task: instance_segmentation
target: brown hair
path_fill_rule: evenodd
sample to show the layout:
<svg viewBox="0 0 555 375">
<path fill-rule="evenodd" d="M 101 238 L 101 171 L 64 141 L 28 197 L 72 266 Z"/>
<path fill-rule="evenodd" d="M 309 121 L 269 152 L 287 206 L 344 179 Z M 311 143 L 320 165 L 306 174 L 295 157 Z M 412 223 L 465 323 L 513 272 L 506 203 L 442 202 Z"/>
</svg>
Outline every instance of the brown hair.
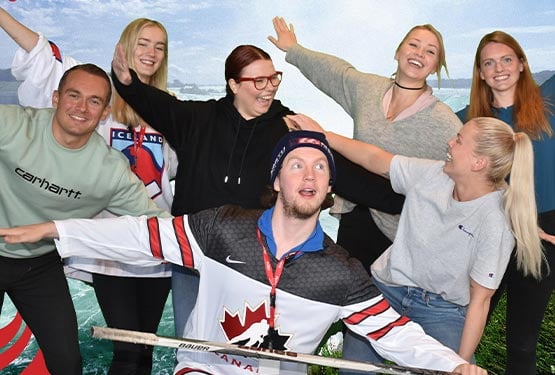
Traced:
<svg viewBox="0 0 555 375">
<path fill-rule="evenodd" d="M 167 32 L 163 25 L 157 21 L 145 18 L 137 18 L 126 26 L 121 35 L 118 43 L 122 45 L 129 68 L 134 68 L 133 57 L 134 52 L 138 44 L 140 32 L 147 27 L 157 27 L 163 32 L 165 37 L 164 50 L 164 56 L 159 68 L 150 78 L 149 85 L 165 91 L 167 90 L 168 58 L 168 47 L 167 43 L 168 37 Z M 133 127 L 142 122 L 140 117 L 121 97 L 116 91 L 115 91 L 112 104 L 112 113 L 115 120 L 123 124 Z"/>
<path fill-rule="evenodd" d="M 102 78 L 105 80 L 108 88 L 107 95 L 105 99 L 105 106 L 109 105 L 110 99 L 112 95 L 112 89 L 111 82 L 106 72 L 102 69 L 96 65 L 90 63 L 84 64 L 76 65 L 69 69 L 64 72 L 59 82 L 58 86 L 57 91 L 61 93 L 67 81 L 68 77 L 72 72 L 77 71 L 83 71 L 95 76 Z"/>
<path fill-rule="evenodd" d="M 551 137 L 552 131 L 547 117 L 548 109 L 546 104 L 542 98 L 540 90 L 534 80 L 524 52 L 522 48 L 516 40 L 510 35 L 501 31 L 496 31 L 487 34 L 481 39 L 477 48 L 474 63 L 469 107 L 467 113 L 467 120 L 477 117 L 494 117 L 491 107 L 494 99 L 492 90 L 480 76 L 480 71 L 481 53 L 484 47 L 490 43 L 500 43 L 505 45 L 513 50 L 523 66 L 523 70 L 520 75 L 515 92 L 513 119 L 515 129 L 525 132 L 533 139 L 540 139 L 542 131 Z"/>
<path fill-rule="evenodd" d="M 240 45 L 233 50 L 226 59 L 225 64 L 226 93 L 232 96 L 234 95 L 228 83 L 230 79 L 236 80 L 242 77 L 240 75 L 244 68 L 253 62 L 259 60 L 272 60 L 269 54 L 260 48 L 252 45 Z"/>
</svg>

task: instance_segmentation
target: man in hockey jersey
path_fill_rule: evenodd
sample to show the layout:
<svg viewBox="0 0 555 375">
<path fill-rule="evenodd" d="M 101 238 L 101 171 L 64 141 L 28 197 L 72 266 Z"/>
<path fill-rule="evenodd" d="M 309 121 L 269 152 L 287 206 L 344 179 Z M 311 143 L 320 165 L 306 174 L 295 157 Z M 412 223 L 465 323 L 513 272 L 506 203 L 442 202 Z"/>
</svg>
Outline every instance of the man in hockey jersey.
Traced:
<svg viewBox="0 0 555 375">
<path fill-rule="evenodd" d="M 296 131 L 283 137 L 274 151 L 270 179 L 277 195 L 275 206 L 265 211 L 244 209 L 234 206 L 225 206 L 171 219 L 126 217 L 102 220 L 76 220 L 58 221 L 31 226 L 0 230 L 7 242 L 33 242 L 43 238 L 58 238 L 58 250 L 62 257 L 74 255 L 99 257 L 145 263 L 155 258 L 197 269 L 201 274 L 198 300 L 185 331 L 185 337 L 309 353 L 313 353 L 332 323 L 342 318 L 350 329 L 369 340 L 380 354 L 398 364 L 471 374 L 486 374 L 484 370 L 461 359 L 457 354 L 426 335 L 420 327 L 392 309 L 373 285 L 361 264 L 324 234 L 318 220 L 321 207 L 336 175 L 333 157 L 323 134 L 309 131 Z M 177 356 L 178 362 L 174 374 L 249 374 L 258 372 L 259 359 L 225 354 L 187 352 L 179 349 Z M 300 364 L 282 362 L 280 374 L 306 374 L 306 368 Z"/>
</svg>

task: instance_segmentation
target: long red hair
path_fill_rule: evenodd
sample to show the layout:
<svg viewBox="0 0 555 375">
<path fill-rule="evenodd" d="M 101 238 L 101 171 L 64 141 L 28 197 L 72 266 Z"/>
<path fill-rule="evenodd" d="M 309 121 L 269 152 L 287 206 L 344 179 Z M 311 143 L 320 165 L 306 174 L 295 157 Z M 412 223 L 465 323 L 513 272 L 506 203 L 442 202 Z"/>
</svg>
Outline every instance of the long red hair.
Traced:
<svg viewBox="0 0 555 375">
<path fill-rule="evenodd" d="M 490 87 L 480 77 L 480 58 L 483 48 L 490 43 L 501 43 L 512 49 L 524 67 L 517 84 L 513 106 L 514 110 L 513 121 L 515 129 L 525 132 L 533 139 L 540 139 L 542 131 L 550 137 L 553 133 L 547 116 L 549 112 L 548 105 L 543 99 L 539 88 L 532 76 L 525 53 L 517 41 L 510 35 L 502 31 L 495 31 L 484 36 L 479 43 L 475 56 L 471 89 L 470 94 L 470 103 L 467 114 L 467 120 L 477 117 L 494 117 L 491 106 L 493 102 L 493 93 Z"/>
</svg>

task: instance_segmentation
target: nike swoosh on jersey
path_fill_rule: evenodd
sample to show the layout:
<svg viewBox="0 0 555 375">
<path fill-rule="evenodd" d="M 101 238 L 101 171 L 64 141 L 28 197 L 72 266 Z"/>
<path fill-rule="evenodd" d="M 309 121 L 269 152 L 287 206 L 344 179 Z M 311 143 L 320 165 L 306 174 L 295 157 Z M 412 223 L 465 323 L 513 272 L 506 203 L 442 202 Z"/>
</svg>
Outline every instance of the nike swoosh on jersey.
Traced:
<svg viewBox="0 0 555 375">
<path fill-rule="evenodd" d="M 227 263 L 234 264 L 246 264 L 246 262 L 238 260 L 233 259 L 232 260 L 231 255 L 228 255 L 225 260 Z"/>
</svg>

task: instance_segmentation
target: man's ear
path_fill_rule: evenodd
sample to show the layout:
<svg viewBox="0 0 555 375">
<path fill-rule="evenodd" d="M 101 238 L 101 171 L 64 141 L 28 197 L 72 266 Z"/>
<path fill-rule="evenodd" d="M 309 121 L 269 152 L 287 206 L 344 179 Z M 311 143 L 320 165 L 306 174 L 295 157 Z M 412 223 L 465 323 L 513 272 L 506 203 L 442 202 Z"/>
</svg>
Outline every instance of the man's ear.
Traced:
<svg viewBox="0 0 555 375">
<path fill-rule="evenodd" d="M 107 120 L 106 119 L 110 113 L 111 109 L 111 105 L 107 105 L 104 109 L 101 117 L 101 121 Z"/>
<path fill-rule="evenodd" d="M 279 171 L 278 174 L 275 179 L 273 183 L 273 187 L 274 191 L 278 192 L 280 191 L 279 184 Z"/>
<path fill-rule="evenodd" d="M 53 92 L 52 99 L 52 104 L 53 108 L 57 108 L 57 107 L 59 100 L 59 94 L 58 90 L 54 90 Z"/>
</svg>

